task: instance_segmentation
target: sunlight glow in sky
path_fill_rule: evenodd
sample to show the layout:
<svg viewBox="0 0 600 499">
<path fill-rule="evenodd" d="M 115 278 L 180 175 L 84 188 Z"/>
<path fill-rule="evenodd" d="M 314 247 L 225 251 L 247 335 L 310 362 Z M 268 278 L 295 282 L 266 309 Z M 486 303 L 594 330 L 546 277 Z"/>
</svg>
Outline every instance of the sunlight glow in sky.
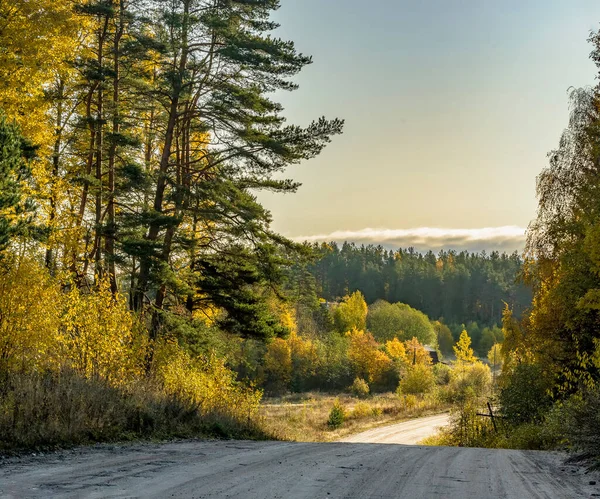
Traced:
<svg viewBox="0 0 600 499">
<path fill-rule="evenodd" d="M 546 163 L 547 153 L 555 147 L 568 119 L 568 88 L 595 84 L 596 68 L 588 57 L 591 47 L 587 42 L 590 31 L 600 26 L 600 2 L 593 0 L 381 0 L 284 0 L 276 18 L 282 26 L 276 35 L 293 40 L 300 52 L 313 55 L 314 61 L 297 79 L 301 90 L 280 96 L 290 122 L 304 125 L 321 116 L 346 118 L 346 130 L 316 159 L 291 168 L 285 175 L 303 183 L 298 193 L 290 195 L 259 194 L 259 198 L 273 214 L 273 228 L 291 238 L 344 234 L 357 241 L 383 242 L 389 233 L 365 228 L 382 226 L 399 235 L 390 238 L 402 245 L 412 239 L 413 228 L 439 227 L 466 230 L 486 228 L 526 227 L 535 214 L 535 178 Z M 445 245 L 443 236 L 427 237 L 423 241 Z M 522 248 L 522 238 L 510 236 L 516 248 Z M 455 233 L 446 230 L 449 244 Z"/>
</svg>

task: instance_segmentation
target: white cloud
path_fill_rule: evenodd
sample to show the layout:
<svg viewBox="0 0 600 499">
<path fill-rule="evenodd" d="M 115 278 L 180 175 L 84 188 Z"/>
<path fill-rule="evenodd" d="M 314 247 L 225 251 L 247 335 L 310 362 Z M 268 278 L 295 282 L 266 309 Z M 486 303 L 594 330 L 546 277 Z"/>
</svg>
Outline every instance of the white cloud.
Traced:
<svg viewBox="0 0 600 499">
<path fill-rule="evenodd" d="M 476 251 L 486 250 L 515 251 L 522 251 L 525 243 L 525 228 L 514 226 L 503 226 L 474 229 L 454 229 L 423 227 L 410 229 L 369 228 L 353 231 L 335 231 L 328 234 L 294 237 L 295 241 L 322 242 L 334 241 L 339 242 L 347 241 L 359 244 L 380 244 L 389 248 L 408 247 L 414 247 L 420 251 L 429 250 L 450 249 Z"/>
</svg>

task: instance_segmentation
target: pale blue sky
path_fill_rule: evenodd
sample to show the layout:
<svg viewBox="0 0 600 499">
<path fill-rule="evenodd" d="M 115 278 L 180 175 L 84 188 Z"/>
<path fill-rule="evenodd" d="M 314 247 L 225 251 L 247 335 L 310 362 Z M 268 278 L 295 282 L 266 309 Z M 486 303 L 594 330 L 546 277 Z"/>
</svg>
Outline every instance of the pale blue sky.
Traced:
<svg viewBox="0 0 600 499">
<path fill-rule="evenodd" d="M 260 194 L 260 198 L 274 215 L 274 228 L 289 237 L 325 235 L 338 231 L 357 231 L 367 228 L 411 229 L 426 227 L 465 229 L 508 226 L 525 227 L 535 213 L 535 177 L 546 164 L 546 153 L 556 145 L 568 118 L 568 87 L 596 84 L 596 69 L 588 57 L 591 47 L 587 42 L 590 31 L 600 26 L 600 2 L 589 0 L 370 0 L 284 0 L 276 18 L 282 25 L 277 35 L 295 41 L 299 51 L 313 55 L 315 62 L 299 75 L 300 91 L 282 96 L 289 120 L 302 125 L 322 115 L 346 118 L 346 129 L 319 158 L 288 170 L 288 175 L 304 184 L 294 195 Z M 377 233 L 370 233 L 366 240 L 378 240 Z M 354 237 L 362 243 L 364 233 Z M 398 244 L 411 243 L 399 238 Z"/>
</svg>

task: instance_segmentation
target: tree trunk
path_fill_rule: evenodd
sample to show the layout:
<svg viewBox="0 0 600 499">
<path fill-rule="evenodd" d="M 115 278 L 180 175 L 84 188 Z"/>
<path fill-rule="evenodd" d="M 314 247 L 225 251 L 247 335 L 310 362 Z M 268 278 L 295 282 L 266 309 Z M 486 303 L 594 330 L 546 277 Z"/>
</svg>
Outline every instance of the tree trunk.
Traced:
<svg viewBox="0 0 600 499">
<path fill-rule="evenodd" d="M 85 175 L 89 178 L 92 171 L 94 160 L 95 143 L 96 135 L 96 128 L 92 119 L 92 103 L 96 85 L 92 85 L 86 97 L 86 122 L 88 123 L 89 135 L 89 145 L 86 163 Z M 80 228 L 83 222 L 84 217 L 87 204 L 89 189 L 89 183 L 87 179 L 83 186 L 81 196 L 79 209 L 76 221 L 76 228 Z M 75 276 L 77 273 L 77 268 L 78 252 L 74 248 L 72 258 L 72 264 L 71 271 Z M 85 253 L 86 248 L 84 248 L 84 266 L 82 274 L 87 275 L 88 259 Z"/>
<path fill-rule="evenodd" d="M 115 32 L 113 43 L 113 103 L 112 138 L 109 150 L 108 164 L 107 207 L 107 229 L 105 232 L 105 248 L 107 264 L 111 290 L 114 296 L 117 292 L 117 288 L 115 264 L 115 235 L 116 231 L 115 210 L 115 169 L 118 135 L 120 132 L 120 111 L 119 106 L 120 84 L 120 43 L 124 28 L 123 4 L 123 0 L 116 0 L 118 12 L 118 26 Z"/>
<path fill-rule="evenodd" d="M 102 260 L 102 185 L 103 140 L 104 99 L 103 76 L 101 75 L 101 81 L 98 87 L 97 92 L 96 144 L 95 173 L 96 180 L 95 209 L 95 238 L 94 249 L 95 275 L 96 279 L 101 279 L 103 275 Z M 102 72 L 104 61 L 104 44 L 108 26 L 109 18 L 107 15 L 104 22 L 103 29 L 99 30 L 98 39 L 98 53 L 97 58 L 98 66 Z"/>
<path fill-rule="evenodd" d="M 62 129 L 63 125 L 62 121 L 64 90 L 64 83 L 61 79 L 58 83 L 57 94 L 57 112 L 56 119 L 55 140 L 53 149 L 52 168 L 52 177 L 50 189 L 50 206 L 49 223 L 51 230 L 54 230 L 54 225 L 57 215 L 57 207 L 55 179 L 57 179 L 59 174 L 60 157 L 60 153 L 62 141 Z M 54 266 L 54 254 L 52 244 L 50 241 L 46 250 L 45 261 L 45 265 L 53 274 Z"/>
<path fill-rule="evenodd" d="M 188 58 L 187 26 L 189 13 L 189 0 L 184 2 L 184 14 L 183 19 L 184 25 L 181 42 L 181 53 L 178 68 L 178 78 L 174 85 L 173 95 L 169 109 L 169 115 L 165 135 L 163 151 L 161 157 L 153 206 L 155 213 L 162 213 L 167 177 L 172 150 L 173 141 L 178 118 L 178 113 L 183 84 L 183 80 Z M 152 262 L 149 254 L 140 258 L 140 270 L 134 302 L 136 311 L 142 308 L 144 297 L 148 289 Z M 154 219 L 150 224 L 146 237 L 147 240 L 153 242 L 157 241 L 161 227 L 160 221 Z M 150 336 L 155 335 L 155 330 Z"/>
</svg>

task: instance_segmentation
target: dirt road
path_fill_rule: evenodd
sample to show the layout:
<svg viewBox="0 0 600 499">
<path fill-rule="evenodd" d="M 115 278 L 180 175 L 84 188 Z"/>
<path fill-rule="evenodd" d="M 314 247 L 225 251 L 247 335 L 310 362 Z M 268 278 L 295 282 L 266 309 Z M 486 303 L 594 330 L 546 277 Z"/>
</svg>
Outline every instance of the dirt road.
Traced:
<svg viewBox="0 0 600 499">
<path fill-rule="evenodd" d="M 271 498 L 294 499 L 332 498 L 365 499 L 400 498 L 495 499 L 555 498 L 559 499 L 600 497 L 600 486 L 591 483 L 598 478 L 585 474 L 578 468 L 561 464 L 564 456 L 555 453 L 414 446 L 339 442 L 335 443 L 239 442 L 210 441 L 161 444 L 138 444 L 126 446 L 101 446 L 41 456 L 0 461 L 0 497 L 16 498 L 39 497 L 97 498 L 104 497 L 137 497 L 160 498 L 173 497 L 262 499 Z"/>
<path fill-rule="evenodd" d="M 420 418 L 378 428 L 344 438 L 342 442 L 355 443 L 399 444 L 410 445 L 414 445 L 426 438 L 436 433 L 439 428 L 448 424 L 449 420 L 449 414 L 438 415 Z"/>
</svg>

